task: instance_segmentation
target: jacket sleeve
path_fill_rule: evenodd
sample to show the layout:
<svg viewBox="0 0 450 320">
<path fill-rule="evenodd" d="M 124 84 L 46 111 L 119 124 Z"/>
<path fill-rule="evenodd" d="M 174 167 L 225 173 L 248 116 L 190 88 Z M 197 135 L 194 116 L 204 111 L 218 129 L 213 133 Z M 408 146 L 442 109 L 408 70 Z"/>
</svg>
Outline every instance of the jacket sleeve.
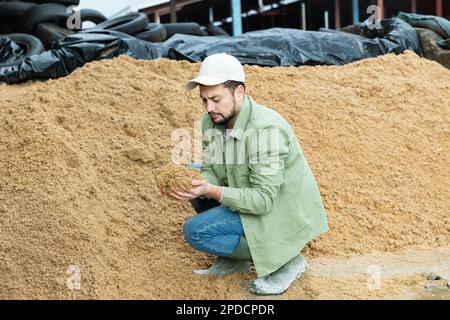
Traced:
<svg viewBox="0 0 450 320">
<path fill-rule="evenodd" d="M 257 150 L 250 152 L 249 157 L 249 176 L 250 186 L 245 188 L 238 188 L 224 187 L 222 202 L 224 205 L 235 211 L 242 213 L 258 215 L 264 215 L 269 213 L 272 209 L 284 180 L 284 176 L 285 168 L 284 164 L 285 160 L 288 155 L 290 146 L 290 140 L 286 131 L 279 127 L 273 126 L 269 126 L 256 131 L 256 141 L 253 136 L 251 145 L 258 145 Z M 269 138 L 270 142 L 267 142 Z"/>
<path fill-rule="evenodd" d="M 203 165 L 200 172 L 204 179 L 211 184 L 218 186 L 221 186 L 222 184 L 220 180 L 215 173 L 211 165 L 209 164 L 203 164 Z"/>
</svg>

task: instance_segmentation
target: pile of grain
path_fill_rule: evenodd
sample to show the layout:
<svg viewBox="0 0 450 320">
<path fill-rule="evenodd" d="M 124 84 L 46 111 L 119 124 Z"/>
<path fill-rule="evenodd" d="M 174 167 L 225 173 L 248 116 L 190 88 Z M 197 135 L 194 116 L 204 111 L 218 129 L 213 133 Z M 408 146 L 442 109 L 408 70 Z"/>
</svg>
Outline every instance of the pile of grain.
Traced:
<svg viewBox="0 0 450 320">
<path fill-rule="evenodd" d="M 172 191 L 186 191 L 190 189 L 194 188 L 192 184 L 192 180 L 197 179 L 202 179 L 202 176 L 200 174 L 200 170 L 186 167 L 181 165 L 178 165 L 170 163 L 154 170 L 153 172 L 158 186 L 162 191 L 166 193 Z"/>
<path fill-rule="evenodd" d="M 115 59 L 90 63 L 67 77 L 42 83 L 0 86 L 0 298 L 179 298 L 216 299 L 246 297 L 245 286 L 256 274 L 236 274 L 221 278 L 201 278 L 191 273 L 192 268 L 207 266 L 211 258 L 194 251 L 183 241 L 182 228 L 184 221 L 195 212 L 188 204 L 163 197 L 157 188 L 153 170 L 171 162 L 171 131 L 177 128 L 191 129 L 204 111 L 197 92 L 185 92 L 182 85 L 198 71 L 199 64 L 169 60 L 139 61 L 123 56 Z M 396 251 L 412 247 L 432 249 L 450 244 L 449 202 L 450 160 L 450 70 L 409 52 L 400 56 L 388 55 L 339 67 L 307 67 L 265 68 L 247 65 L 248 93 L 258 102 L 278 110 L 294 127 L 320 187 L 329 218 L 331 230 L 304 250 L 307 256 L 347 256 L 375 251 Z M 67 289 L 68 271 L 80 270 L 81 290 Z M 302 292 L 301 283 L 288 292 L 291 298 Z M 334 283 L 328 281 L 319 287 L 325 290 Z"/>
</svg>

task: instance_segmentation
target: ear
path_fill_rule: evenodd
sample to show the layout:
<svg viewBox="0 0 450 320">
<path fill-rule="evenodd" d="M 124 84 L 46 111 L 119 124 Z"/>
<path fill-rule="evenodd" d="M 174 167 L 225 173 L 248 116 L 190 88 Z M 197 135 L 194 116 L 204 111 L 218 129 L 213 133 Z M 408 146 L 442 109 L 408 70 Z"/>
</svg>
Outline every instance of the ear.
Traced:
<svg viewBox="0 0 450 320">
<path fill-rule="evenodd" d="M 241 85 L 239 85 L 236 89 L 235 91 L 236 97 L 238 100 L 239 101 L 242 103 L 244 99 L 245 91 L 244 87 Z"/>
</svg>

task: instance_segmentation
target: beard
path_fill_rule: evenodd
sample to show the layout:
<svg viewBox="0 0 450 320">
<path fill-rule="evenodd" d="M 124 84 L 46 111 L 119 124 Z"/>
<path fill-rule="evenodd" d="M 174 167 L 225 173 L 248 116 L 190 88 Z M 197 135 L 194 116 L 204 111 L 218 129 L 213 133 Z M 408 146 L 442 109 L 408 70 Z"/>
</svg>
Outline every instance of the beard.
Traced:
<svg viewBox="0 0 450 320">
<path fill-rule="evenodd" d="M 233 108 L 229 115 L 227 116 L 223 115 L 225 114 L 217 113 L 208 113 L 211 119 L 215 124 L 223 126 L 226 126 L 229 122 L 236 114 L 236 108 L 237 102 L 236 104 L 236 99 L 233 99 Z M 213 116 L 217 116 L 221 117 L 217 120 L 214 120 L 212 116 L 215 115 Z"/>
</svg>

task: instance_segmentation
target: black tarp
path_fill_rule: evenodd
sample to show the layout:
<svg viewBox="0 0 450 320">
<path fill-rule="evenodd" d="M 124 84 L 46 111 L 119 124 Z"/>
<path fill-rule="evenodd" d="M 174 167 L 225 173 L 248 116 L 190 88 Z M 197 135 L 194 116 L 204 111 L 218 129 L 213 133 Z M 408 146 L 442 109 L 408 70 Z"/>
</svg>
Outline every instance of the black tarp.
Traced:
<svg viewBox="0 0 450 320">
<path fill-rule="evenodd" d="M 160 45 L 143 41 L 119 32 L 111 31 L 99 31 L 95 32 L 87 31 L 68 36 L 55 48 L 33 56 L 7 66 L 0 67 L 0 81 L 10 83 L 15 83 L 31 79 L 41 79 L 58 78 L 70 74 L 72 71 L 88 62 L 108 58 L 112 58 L 122 54 L 125 54 L 138 59 L 156 59 L 160 57 L 170 57 L 169 49 L 165 48 Z"/>
<path fill-rule="evenodd" d="M 118 32 L 108 31 L 84 31 L 68 37 L 54 48 L 39 55 L 31 56 L 20 63 L 7 67 L 0 67 L 0 81 L 14 83 L 29 79 L 40 79 L 57 78 L 66 75 L 87 62 L 126 54 L 139 59 L 154 59 L 162 57 L 173 59 L 186 59 L 190 61 L 201 61 L 207 56 L 214 53 L 225 52 L 237 57 L 242 63 L 266 66 L 332 65 L 340 65 L 367 58 L 390 53 L 400 53 L 408 49 L 421 54 L 420 44 L 416 31 L 407 23 L 399 19 L 386 19 L 381 22 L 381 29 L 370 30 L 368 25 L 362 25 L 362 36 L 331 30 L 312 31 L 278 28 L 250 32 L 234 37 L 202 37 L 177 34 L 163 43 L 149 43 Z"/>
<path fill-rule="evenodd" d="M 445 49 L 450 49 L 450 21 L 444 18 L 437 16 L 423 15 L 410 13 L 400 12 L 397 17 L 405 21 L 414 27 L 419 27 L 428 29 L 432 30 L 441 36 L 443 40 L 436 41 L 438 45 Z"/>
<path fill-rule="evenodd" d="M 242 35 L 230 38 L 185 36 L 178 34 L 164 42 L 164 46 L 174 49 L 179 53 L 194 61 L 201 61 L 207 56 L 214 53 L 225 52 L 237 57 L 242 63 L 266 66 L 331 65 L 340 65 L 367 58 L 390 53 L 400 53 L 409 49 L 421 55 L 421 47 L 415 30 L 411 26 L 399 19 L 388 19 L 381 21 L 382 28 L 372 30 L 366 25 L 361 26 L 364 37 L 334 30 L 306 31 L 294 29 L 276 28 L 258 31 L 248 32 Z"/>
<path fill-rule="evenodd" d="M 24 50 L 17 44 L 6 37 L 2 37 L 1 39 L 0 37 L 0 67 L 5 64 L 9 64 L 12 63 L 17 62 L 24 53 Z"/>
</svg>

